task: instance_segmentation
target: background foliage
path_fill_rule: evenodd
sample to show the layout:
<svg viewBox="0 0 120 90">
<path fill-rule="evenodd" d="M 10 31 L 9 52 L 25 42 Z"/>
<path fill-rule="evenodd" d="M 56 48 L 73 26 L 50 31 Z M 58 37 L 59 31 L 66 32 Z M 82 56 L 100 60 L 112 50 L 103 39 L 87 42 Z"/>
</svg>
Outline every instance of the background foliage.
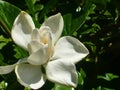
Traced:
<svg viewBox="0 0 120 90">
<path fill-rule="evenodd" d="M 90 53 L 86 58 L 76 65 L 78 73 L 79 78 L 79 82 L 78 87 L 74 90 L 120 90 L 120 70 L 119 72 L 120 66 L 120 58 L 119 60 L 120 52 L 120 1 L 118 0 L 3 0 L 5 1 L 0 0 L 0 65 L 4 65 L 11 64 L 15 63 L 18 59 L 22 58 L 28 55 L 28 53 L 21 48 L 14 44 L 14 42 L 12 41 L 10 33 L 14 20 L 21 10 L 23 10 L 29 13 L 32 17 L 35 23 L 36 27 L 38 27 L 39 28 L 41 23 L 49 16 L 55 14 L 59 12 L 63 15 L 64 21 L 64 30 L 62 35 L 69 35 L 77 38 L 82 42 L 83 42 L 88 49 L 89 49 Z M 7 75 L 0 75 L 0 90 L 31 90 L 29 89 L 24 87 L 19 84 L 16 79 L 14 72 L 11 73 Z M 45 85 L 40 89 L 38 90 L 71 90 L 71 88 L 54 84 L 48 81 L 47 81 Z"/>
</svg>

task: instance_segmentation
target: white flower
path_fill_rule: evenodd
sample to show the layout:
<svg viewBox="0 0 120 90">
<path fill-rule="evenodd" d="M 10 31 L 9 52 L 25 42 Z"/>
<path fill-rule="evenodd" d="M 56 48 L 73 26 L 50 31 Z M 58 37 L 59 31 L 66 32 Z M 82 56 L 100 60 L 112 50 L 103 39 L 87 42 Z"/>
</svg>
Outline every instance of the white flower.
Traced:
<svg viewBox="0 0 120 90">
<path fill-rule="evenodd" d="M 78 80 L 77 72 L 75 66 L 75 64 L 84 58 L 89 53 L 86 47 L 78 40 L 70 36 L 65 36 L 60 38 L 63 28 L 63 19 L 60 13 L 57 14 L 50 17 L 43 23 L 39 29 L 35 28 L 34 22 L 33 21 L 30 15 L 23 11 L 21 11 L 21 13 L 15 19 L 11 34 L 14 42 L 18 45 L 25 49 L 29 52 L 29 56 L 23 59 L 19 60 L 16 64 L 5 66 L 1 66 L 0 69 L 0 74 L 6 74 L 10 72 L 15 68 L 15 72 L 17 76 L 18 81 L 23 85 L 27 87 L 29 87 L 33 89 L 37 89 L 43 86 L 46 80 L 47 79 L 53 82 L 64 85 L 69 86 L 76 87 L 77 85 L 77 78 Z M 44 72 L 43 73 L 43 68 L 46 71 Z"/>
</svg>

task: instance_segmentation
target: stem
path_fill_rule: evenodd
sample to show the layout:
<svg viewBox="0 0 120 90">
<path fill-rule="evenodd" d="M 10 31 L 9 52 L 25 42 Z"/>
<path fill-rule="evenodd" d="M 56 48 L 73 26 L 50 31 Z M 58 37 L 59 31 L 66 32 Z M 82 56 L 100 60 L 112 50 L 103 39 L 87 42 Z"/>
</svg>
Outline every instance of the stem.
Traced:
<svg viewBox="0 0 120 90">
<path fill-rule="evenodd" d="M 0 20 L 0 24 L 7 34 L 11 37 L 11 32 L 10 31 L 2 21 L 3 20 Z"/>
</svg>

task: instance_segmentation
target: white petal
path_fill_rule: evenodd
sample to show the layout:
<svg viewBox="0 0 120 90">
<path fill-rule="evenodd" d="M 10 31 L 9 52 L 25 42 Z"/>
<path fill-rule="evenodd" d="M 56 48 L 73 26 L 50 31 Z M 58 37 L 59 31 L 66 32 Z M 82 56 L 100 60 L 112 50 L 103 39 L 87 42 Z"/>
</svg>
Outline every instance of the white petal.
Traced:
<svg viewBox="0 0 120 90">
<path fill-rule="evenodd" d="M 64 25 L 63 19 L 60 13 L 57 14 L 50 17 L 43 23 L 41 27 L 43 26 L 47 26 L 51 28 L 51 31 L 53 35 L 53 42 L 55 43 L 61 35 L 63 29 L 63 25 Z"/>
<path fill-rule="evenodd" d="M 53 55 L 54 49 L 54 45 L 52 39 L 52 35 L 49 27 L 47 26 L 42 26 L 39 31 L 41 39 L 41 42 L 45 44 L 48 44 L 47 55 L 48 59 Z"/>
<path fill-rule="evenodd" d="M 41 42 L 35 41 L 31 41 L 28 45 L 28 50 L 30 54 L 34 53 L 35 52 L 41 48 L 42 46 L 43 48 L 43 44 L 39 43 Z"/>
<path fill-rule="evenodd" d="M 42 26 L 39 31 L 40 35 L 40 41 L 45 44 L 49 44 L 50 43 L 48 42 L 52 43 L 52 36 L 50 30 L 50 28 L 46 26 Z M 51 41 L 49 41 L 49 40 L 50 40 Z"/>
<path fill-rule="evenodd" d="M 88 55 L 89 51 L 88 50 L 79 40 L 69 36 L 64 37 L 60 38 L 56 44 L 55 48 L 55 52 L 53 57 L 52 60 L 59 59 L 65 59 L 63 60 L 67 59 L 69 61 L 73 61 L 71 62 L 76 63 L 83 59 L 84 57 Z"/>
<path fill-rule="evenodd" d="M 41 65 L 46 63 L 48 58 L 47 55 L 47 51 L 48 45 L 44 45 L 46 46 L 43 46 L 38 50 L 35 52 L 31 54 L 30 55 L 28 58 L 28 62 L 33 65 Z"/>
<path fill-rule="evenodd" d="M 54 61 L 48 62 L 47 66 L 46 67 L 46 73 L 48 80 L 53 81 L 51 82 L 56 82 L 56 83 L 68 86 L 76 87 L 77 86 L 78 78 L 77 74 L 76 69 L 73 63 L 64 61 L 62 60 L 56 60 Z"/>
<path fill-rule="evenodd" d="M 32 40 L 34 41 L 31 41 L 28 45 L 29 50 L 30 54 L 29 59 L 28 57 L 28 61 L 30 64 L 37 65 L 41 65 L 46 63 L 49 59 L 53 53 L 53 51 L 52 40 L 50 31 L 47 30 L 50 28 L 45 27 L 41 29 L 40 28 L 39 32 L 36 30 L 32 31 L 34 32 L 32 36 Z M 37 35 L 38 32 L 39 35 Z"/>
<path fill-rule="evenodd" d="M 15 72 L 17 76 L 18 81 L 23 85 L 27 87 L 29 87 L 33 89 L 37 89 L 43 86 L 45 82 L 45 80 L 46 80 L 44 75 L 43 75 L 41 71 L 41 67 L 40 66 L 36 66 L 28 64 L 20 64 L 15 67 Z"/>
<path fill-rule="evenodd" d="M 15 64 L 11 65 L 5 66 L 0 66 L 0 74 L 7 74 L 13 71 L 15 66 Z"/>
<path fill-rule="evenodd" d="M 23 48 L 27 50 L 27 44 L 30 42 L 31 38 L 31 33 L 34 28 L 35 30 L 35 26 L 33 21 L 30 15 L 23 11 L 21 11 L 21 12 L 16 18 L 14 22 L 11 34 L 12 34 L 12 39 L 13 37 L 14 42 Z"/>
<path fill-rule="evenodd" d="M 0 66 L 0 74 L 7 74 L 13 71 L 16 65 L 21 63 L 25 63 L 26 62 L 26 58 L 22 59 L 21 59 L 16 63 L 12 65 L 2 66 Z"/>
<path fill-rule="evenodd" d="M 40 40 L 40 35 L 38 29 L 34 29 L 32 33 L 31 38 L 33 40 L 35 40 L 39 42 Z"/>
</svg>

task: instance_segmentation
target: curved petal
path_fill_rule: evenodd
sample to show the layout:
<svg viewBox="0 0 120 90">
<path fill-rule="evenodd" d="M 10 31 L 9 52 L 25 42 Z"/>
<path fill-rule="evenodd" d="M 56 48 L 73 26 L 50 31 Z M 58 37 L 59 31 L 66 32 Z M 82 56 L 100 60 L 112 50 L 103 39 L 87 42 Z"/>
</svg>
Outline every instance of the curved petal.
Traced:
<svg viewBox="0 0 120 90">
<path fill-rule="evenodd" d="M 44 43 L 45 44 L 50 43 L 48 42 L 52 43 L 52 35 L 50 31 L 50 28 L 47 26 L 43 26 L 38 30 L 40 34 L 40 41 Z M 49 42 L 49 40 L 50 40 L 50 41 Z"/>
<path fill-rule="evenodd" d="M 48 80 L 55 82 L 59 84 L 62 84 L 68 86 L 76 87 L 77 86 L 78 78 L 77 74 L 76 69 L 73 63 L 64 61 L 62 60 L 57 60 L 49 62 L 48 63 L 46 67 L 46 73 Z"/>
<path fill-rule="evenodd" d="M 42 26 L 39 31 L 40 35 L 41 42 L 45 44 L 49 44 L 48 45 L 47 53 L 48 59 L 53 55 L 54 50 L 54 46 L 51 32 L 49 27 L 47 26 Z"/>
<path fill-rule="evenodd" d="M 52 60 L 61 59 L 65 59 L 63 60 L 67 59 L 68 61 L 72 61 L 73 63 L 77 63 L 78 62 L 90 53 L 89 52 L 88 50 L 79 40 L 69 36 L 67 36 L 65 37 L 60 38 L 56 44 L 55 48 L 55 52 L 53 57 Z"/>
<path fill-rule="evenodd" d="M 26 58 L 22 58 L 24 59 L 21 59 L 16 63 L 12 65 L 2 66 L 0 66 L 0 74 L 7 74 L 13 71 L 16 65 L 22 63 L 26 63 Z"/>
<path fill-rule="evenodd" d="M 46 46 L 43 46 L 38 50 L 35 52 L 31 54 L 30 55 L 28 58 L 28 62 L 33 65 L 41 65 L 46 63 L 48 58 L 47 55 L 47 51 L 48 45 L 44 45 Z"/>
<path fill-rule="evenodd" d="M 2 66 L 0 66 L 0 74 L 7 74 L 13 71 L 16 64 L 12 64 L 14 65 Z"/>
<path fill-rule="evenodd" d="M 28 61 L 30 64 L 37 65 L 41 65 L 46 63 L 52 55 L 53 53 L 53 51 L 52 40 L 50 31 L 47 30 L 50 28 L 45 27 L 44 28 L 39 30 L 39 32 L 36 30 L 34 30 L 32 34 L 32 38 L 33 42 L 32 40 L 28 45 L 29 50 L 30 54 L 29 58 L 28 56 Z"/>
<path fill-rule="evenodd" d="M 31 54 L 37 51 L 42 47 L 43 47 L 43 43 L 42 45 L 40 42 L 33 40 L 35 41 L 31 41 L 28 45 L 28 50 L 30 54 Z"/>
<path fill-rule="evenodd" d="M 27 44 L 30 42 L 31 38 L 31 33 L 34 28 L 35 30 L 35 26 L 33 21 L 30 15 L 23 11 L 21 11 L 21 12 L 16 18 L 13 25 L 12 32 L 11 30 L 12 37 L 15 43 L 22 47 L 23 48 L 27 50 Z"/>
<path fill-rule="evenodd" d="M 58 14 L 51 16 L 43 23 L 41 27 L 43 26 L 47 26 L 51 28 L 51 31 L 53 35 L 53 42 L 55 43 L 57 41 L 61 34 L 63 29 L 63 25 L 64 25 L 63 19 L 60 13 L 59 12 Z"/>
<path fill-rule="evenodd" d="M 31 40 L 37 41 L 40 42 L 40 34 L 38 29 L 34 29 L 31 35 Z"/>
<path fill-rule="evenodd" d="M 45 77 L 42 73 L 41 71 L 41 67 L 40 66 L 36 66 L 28 64 L 20 64 L 15 67 L 15 72 L 17 76 L 18 81 L 23 85 L 27 87 L 29 87 L 33 89 L 37 89 L 43 86 L 45 82 L 46 78 Z"/>
</svg>

